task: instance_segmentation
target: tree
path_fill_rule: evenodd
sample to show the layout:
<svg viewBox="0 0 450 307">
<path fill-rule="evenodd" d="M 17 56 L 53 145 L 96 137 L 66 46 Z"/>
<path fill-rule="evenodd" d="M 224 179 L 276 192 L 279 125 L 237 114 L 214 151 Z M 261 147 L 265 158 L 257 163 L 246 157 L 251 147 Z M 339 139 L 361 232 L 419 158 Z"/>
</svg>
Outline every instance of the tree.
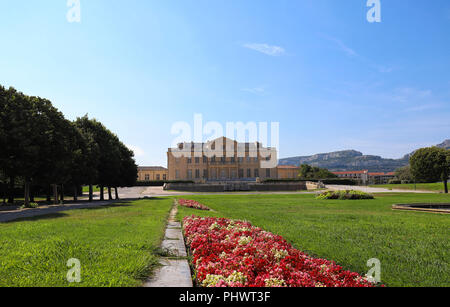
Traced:
<svg viewBox="0 0 450 307">
<path fill-rule="evenodd" d="M 8 203 L 14 203 L 14 192 L 16 180 L 19 175 L 19 170 L 23 167 L 21 164 L 24 159 L 24 151 L 22 150 L 27 144 L 26 128 L 27 114 L 25 105 L 26 101 L 25 96 L 13 88 L 6 89 L 0 85 L 0 168 L 5 176 L 8 178 L 9 188 Z"/>
<path fill-rule="evenodd" d="M 403 182 L 411 182 L 415 179 L 414 178 L 412 174 L 410 165 L 399 168 L 399 169 L 396 170 L 395 175 L 397 179 Z"/>
<path fill-rule="evenodd" d="M 137 180 L 137 175 L 138 173 L 137 166 L 134 159 L 134 152 L 128 148 L 122 143 L 120 142 L 119 146 L 120 156 L 121 161 L 120 162 L 120 175 L 116 184 L 114 185 L 115 189 L 116 199 L 118 199 L 117 187 L 129 187 L 134 186 Z"/>
<path fill-rule="evenodd" d="M 96 129 L 93 128 L 98 124 L 96 122 L 89 119 L 86 114 L 83 118 L 78 118 L 74 123 L 79 130 L 83 136 L 86 143 L 86 151 L 83 156 L 85 165 L 90 171 L 85 175 L 85 180 L 84 184 L 87 184 L 89 187 L 89 201 L 92 202 L 93 200 L 93 185 L 98 182 L 99 166 L 100 147 L 96 140 L 95 135 Z"/>
<path fill-rule="evenodd" d="M 104 200 L 104 188 L 107 187 L 109 192 L 111 187 L 117 179 L 116 178 L 120 171 L 120 155 L 117 146 L 118 142 L 118 138 L 101 123 L 94 119 L 89 119 L 87 116 L 77 119 L 76 124 L 87 133 L 91 134 L 99 149 L 98 154 L 97 175 L 97 182 L 100 187 L 100 200 Z M 112 196 L 111 193 L 108 194 L 112 197 Z"/>
<path fill-rule="evenodd" d="M 326 169 L 317 167 L 313 167 L 309 165 L 305 164 L 304 164 L 300 166 L 299 174 L 299 178 L 306 179 L 316 180 L 319 179 L 325 179 L 336 178 L 337 176 Z"/>
<path fill-rule="evenodd" d="M 412 156 L 410 160 L 411 170 L 414 177 L 419 180 L 423 180 L 427 182 L 436 182 L 442 180 L 444 184 L 445 193 L 448 193 L 448 187 L 447 183 L 450 173 L 450 151 L 442 148 L 434 147 L 424 148 L 420 149 Z"/>
</svg>

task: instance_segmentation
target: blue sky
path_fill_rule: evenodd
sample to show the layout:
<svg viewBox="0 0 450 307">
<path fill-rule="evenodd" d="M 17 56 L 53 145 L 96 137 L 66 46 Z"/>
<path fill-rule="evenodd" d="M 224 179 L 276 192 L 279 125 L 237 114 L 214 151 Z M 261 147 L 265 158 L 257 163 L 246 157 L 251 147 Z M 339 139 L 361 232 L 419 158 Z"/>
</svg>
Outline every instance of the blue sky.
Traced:
<svg viewBox="0 0 450 307">
<path fill-rule="evenodd" d="M 202 113 L 204 121 L 233 122 L 280 122 L 280 156 L 285 157 L 348 149 L 356 149 L 365 153 L 397 158 L 419 147 L 436 144 L 450 137 L 450 2 L 446 0 L 381 0 L 382 23 L 368 23 L 366 0 L 179 0 L 81 0 L 81 23 L 69 23 L 66 18 L 67 10 L 66 0 L 39 1 L 21 0 L 0 0 L 0 29 L 2 37 L 0 52 L 0 84 L 15 87 L 23 92 L 48 98 L 70 119 L 87 114 L 102 121 L 127 144 L 136 148 L 138 163 L 142 165 L 166 165 L 166 152 L 175 136 L 170 134 L 172 123 L 179 121 L 193 122 L 194 113 Z"/>
</svg>

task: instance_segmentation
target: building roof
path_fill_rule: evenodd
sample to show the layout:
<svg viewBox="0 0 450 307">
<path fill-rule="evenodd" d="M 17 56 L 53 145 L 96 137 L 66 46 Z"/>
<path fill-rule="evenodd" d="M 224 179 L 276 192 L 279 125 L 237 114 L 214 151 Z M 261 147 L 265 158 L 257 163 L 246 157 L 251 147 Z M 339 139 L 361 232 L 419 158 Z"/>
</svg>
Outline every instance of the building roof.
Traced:
<svg viewBox="0 0 450 307">
<path fill-rule="evenodd" d="M 333 174 L 338 175 L 355 174 L 364 174 L 368 173 L 368 170 L 364 170 L 360 171 L 353 171 L 337 172 L 332 172 Z"/>
<path fill-rule="evenodd" d="M 167 171 L 167 169 L 163 167 L 159 166 L 139 166 L 138 169 L 140 171 Z"/>
<path fill-rule="evenodd" d="M 395 173 L 391 172 L 389 173 L 379 172 L 375 172 L 373 173 L 369 173 L 370 176 L 395 176 Z"/>
<path fill-rule="evenodd" d="M 279 169 L 299 169 L 299 167 L 290 165 L 280 165 L 276 167 Z"/>
</svg>

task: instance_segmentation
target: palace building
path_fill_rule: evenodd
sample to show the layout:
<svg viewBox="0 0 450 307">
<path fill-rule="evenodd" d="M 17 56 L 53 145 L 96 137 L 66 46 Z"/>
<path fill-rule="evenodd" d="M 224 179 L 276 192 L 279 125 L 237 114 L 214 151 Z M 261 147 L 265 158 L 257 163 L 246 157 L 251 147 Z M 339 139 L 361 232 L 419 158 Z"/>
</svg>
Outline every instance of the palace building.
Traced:
<svg viewBox="0 0 450 307">
<path fill-rule="evenodd" d="M 277 154 L 276 149 L 263 147 L 261 143 L 257 142 L 253 143 L 242 143 L 224 137 L 205 143 L 180 143 L 177 148 L 169 148 L 167 153 L 168 169 L 168 180 L 181 180 L 201 182 L 214 181 L 255 181 L 257 178 L 262 179 L 274 179 L 278 178 L 277 165 Z"/>
<path fill-rule="evenodd" d="M 138 181 L 143 181 L 147 182 L 152 181 L 166 181 L 168 178 L 168 171 L 166 168 L 157 166 L 150 166 L 148 167 L 138 167 Z"/>
</svg>

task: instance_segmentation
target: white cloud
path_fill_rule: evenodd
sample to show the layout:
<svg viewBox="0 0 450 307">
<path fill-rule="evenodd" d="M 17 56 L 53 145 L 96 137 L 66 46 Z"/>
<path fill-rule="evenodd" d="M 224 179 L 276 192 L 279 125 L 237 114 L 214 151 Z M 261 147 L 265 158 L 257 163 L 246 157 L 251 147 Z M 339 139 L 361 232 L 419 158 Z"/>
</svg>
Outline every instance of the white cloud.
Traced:
<svg viewBox="0 0 450 307">
<path fill-rule="evenodd" d="M 145 155 L 145 153 L 140 147 L 132 145 L 126 145 L 129 149 L 133 151 L 135 155 L 135 157 L 141 157 Z"/>
<path fill-rule="evenodd" d="M 415 112 L 424 111 L 428 110 L 435 109 L 442 107 L 442 105 L 438 104 L 426 104 L 422 105 L 419 105 L 411 107 L 406 109 L 407 112 Z"/>
<path fill-rule="evenodd" d="M 382 73 L 389 73 L 393 71 L 394 69 L 393 67 L 383 66 L 377 66 L 379 72 Z"/>
<path fill-rule="evenodd" d="M 265 89 L 262 87 L 257 87 L 253 88 L 246 88 L 242 89 L 242 91 L 249 92 L 249 93 L 261 95 L 265 93 Z"/>
<path fill-rule="evenodd" d="M 404 87 L 402 88 L 397 88 L 392 95 L 391 98 L 394 101 L 400 102 L 404 103 L 414 101 L 419 101 L 423 99 L 428 99 L 432 96 L 432 91 L 430 90 L 421 90 L 413 88 L 408 87 Z"/>
<path fill-rule="evenodd" d="M 329 37 L 325 37 L 329 40 L 335 43 L 339 48 L 342 51 L 348 55 L 354 57 L 354 56 L 358 56 L 357 52 L 353 50 L 353 49 L 349 47 L 342 41 L 336 38 Z"/>
<path fill-rule="evenodd" d="M 244 45 L 244 47 L 253 50 L 257 51 L 270 56 L 280 56 L 284 54 L 285 53 L 285 49 L 279 46 L 270 45 L 266 44 L 249 43 Z"/>
</svg>

